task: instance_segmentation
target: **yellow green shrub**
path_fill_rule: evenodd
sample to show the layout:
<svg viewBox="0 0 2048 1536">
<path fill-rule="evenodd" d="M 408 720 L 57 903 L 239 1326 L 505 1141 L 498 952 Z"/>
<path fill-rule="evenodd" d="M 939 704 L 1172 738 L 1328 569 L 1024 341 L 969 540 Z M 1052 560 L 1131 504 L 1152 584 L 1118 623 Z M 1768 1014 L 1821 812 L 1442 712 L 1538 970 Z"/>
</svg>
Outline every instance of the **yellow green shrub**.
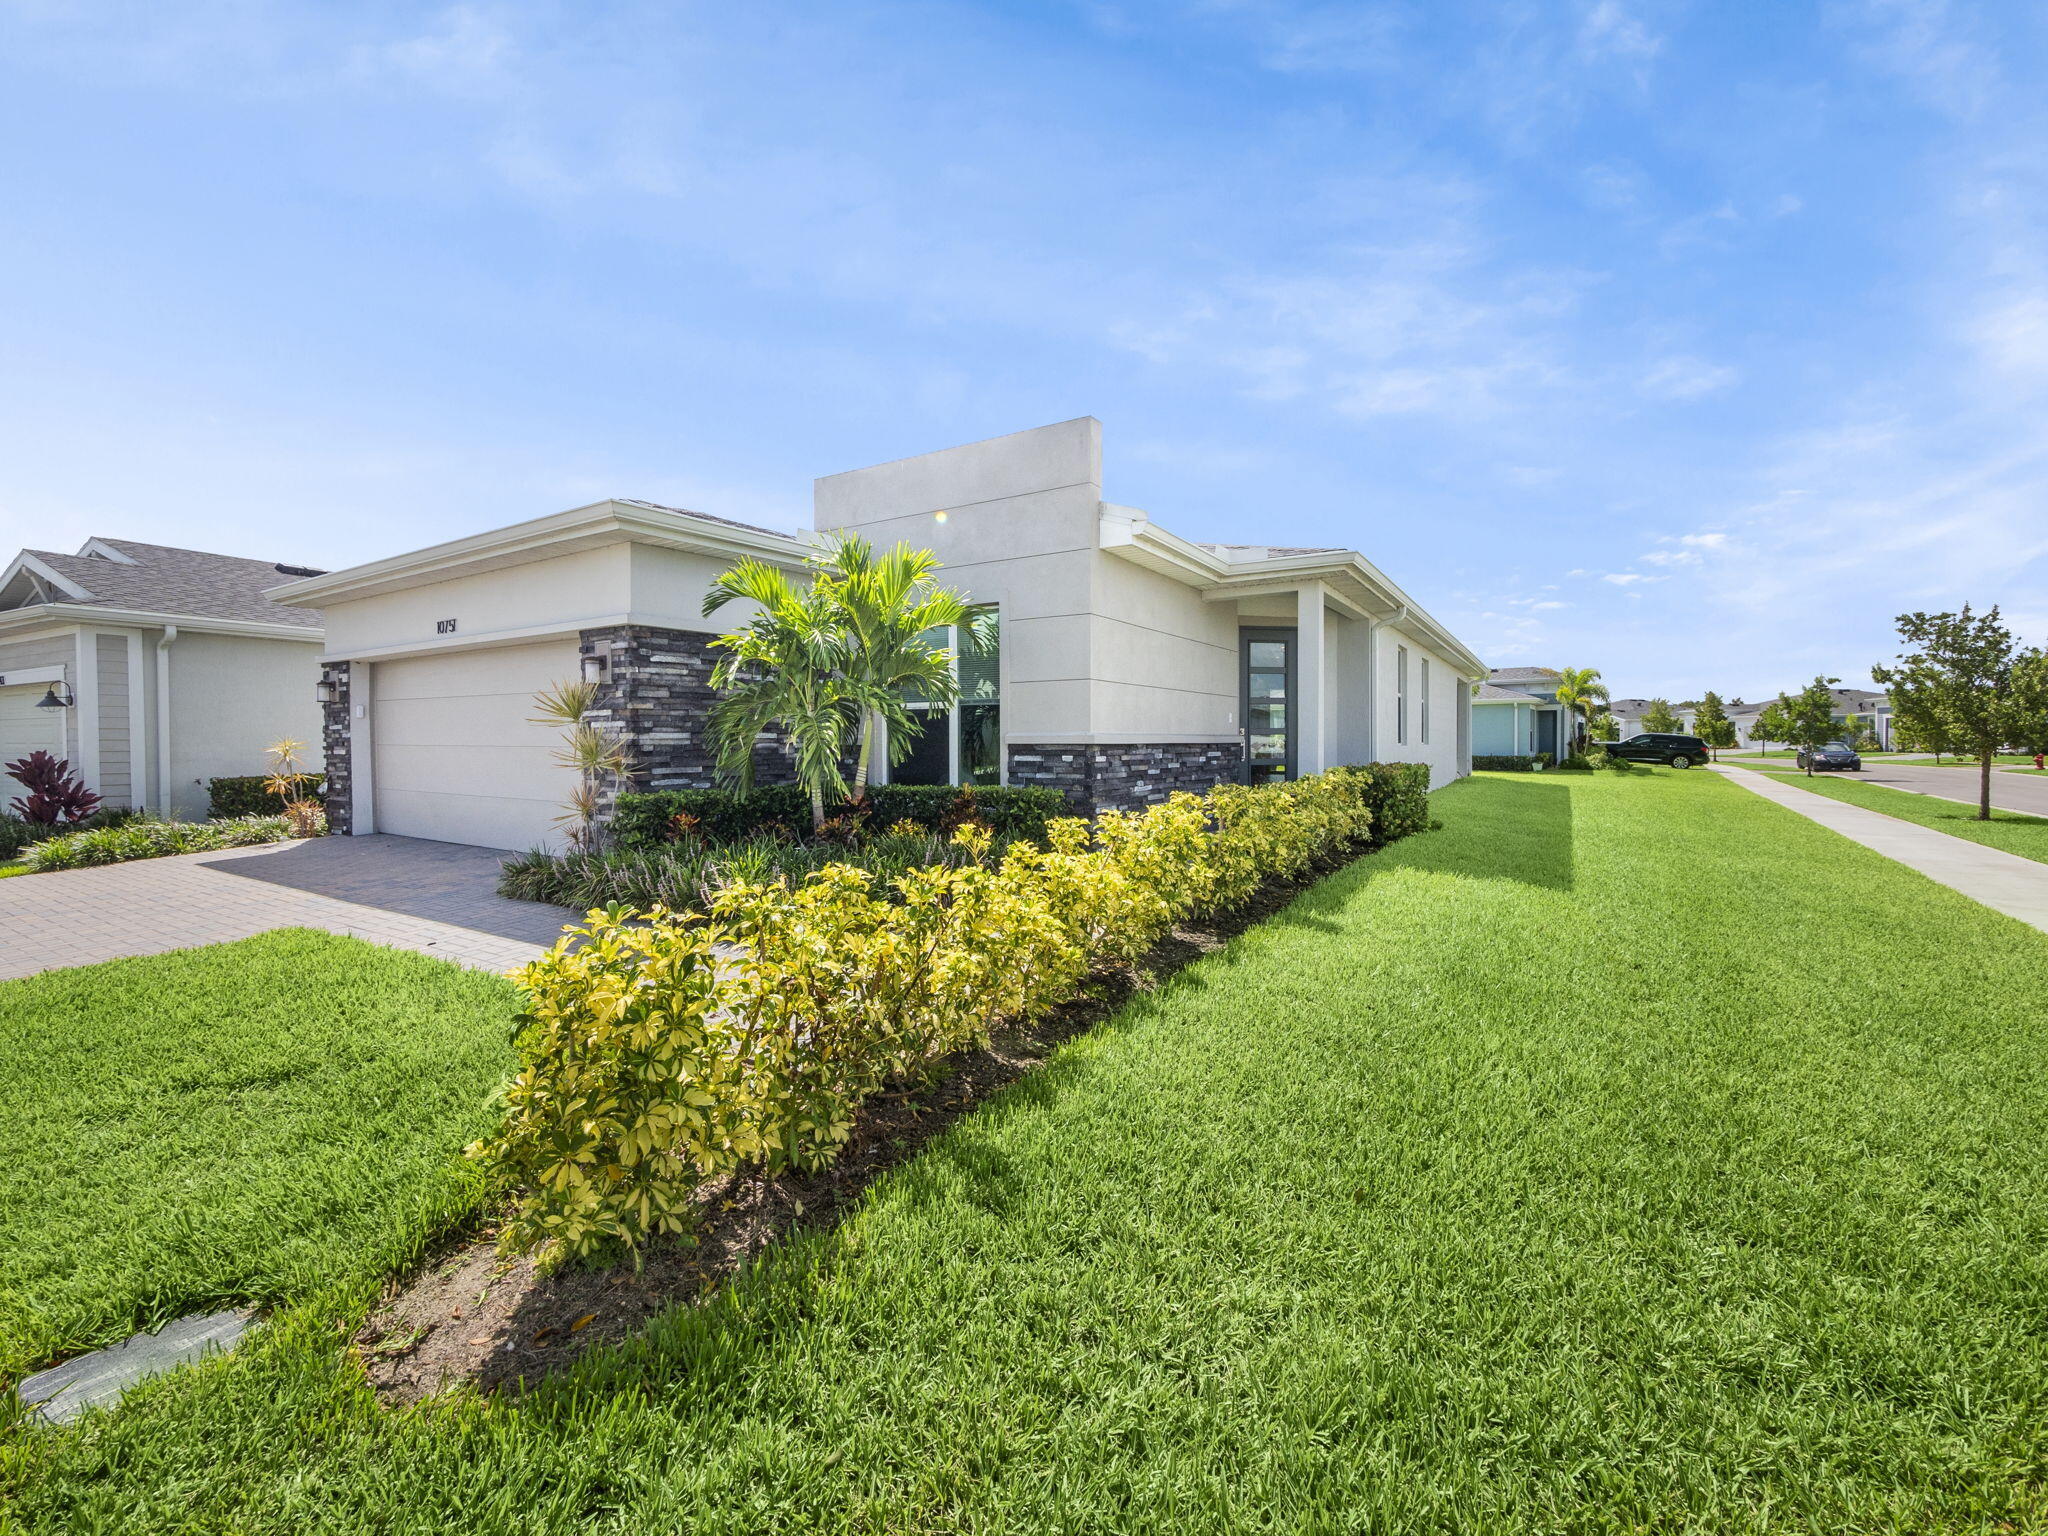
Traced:
<svg viewBox="0 0 2048 1536">
<path fill-rule="evenodd" d="M 546 955 L 514 975 L 528 998 L 517 1074 L 499 1135 L 470 1149 L 518 1191 L 517 1210 L 503 1233 L 508 1250 L 580 1254 L 689 1229 L 692 1191 L 705 1179 L 743 1168 L 813 1170 L 831 1161 L 848 1138 L 861 1101 L 888 1083 L 914 1078 L 939 1058 L 986 1041 L 1000 1022 L 1032 1019 L 1070 999 L 1093 967 L 1133 961 L 1188 916 L 1240 906 L 1267 880 L 1298 875 L 1328 856 L 1363 844 L 1371 828 L 1363 775 L 1344 769 L 1289 783 L 1179 795 L 1143 811 L 1051 822 L 1044 848 L 1022 840 L 993 860 L 987 829 L 966 826 L 955 835 L 964 863 L 915 869 L 879 888 L 869 872 L 834 864 L 794 886 L 779 882 L 725 888 L 702 920 L 663 912 L 594 911 Z"/>
</svg>

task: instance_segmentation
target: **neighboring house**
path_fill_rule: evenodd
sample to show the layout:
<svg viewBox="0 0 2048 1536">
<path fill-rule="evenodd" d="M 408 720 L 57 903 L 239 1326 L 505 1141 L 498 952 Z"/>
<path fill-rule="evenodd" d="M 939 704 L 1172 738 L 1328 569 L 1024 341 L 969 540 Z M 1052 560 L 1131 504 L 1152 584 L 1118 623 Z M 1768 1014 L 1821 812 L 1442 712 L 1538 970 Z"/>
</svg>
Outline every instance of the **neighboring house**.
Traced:
<svg viewBox="0 0 2048 1536">
<path fill-rule="evenodd" d="M 74 555 L 24 549 L 0 575 L 0 763 L 43 748 L 62 758 L 109 806 L 145 808 L 182 818 L 204 818 L 208 810 L 207 777 L 262 773 L 267 744 L 290 735 L 308 743 L 307 767 L 318 771 L 321 715 L 316 696 L 322 633 L 317 612 L 275 604 L 264 594 L 283 579 L 313 575 L 307 568 L 116 539 L 93 538 Z M 0 780 L 0 808 L 17 787 Z"/>
<path fill-rule="evenodd" d="M 1562 680 L 1559 670 L 1541 667 L 1494 668 L 1478 689 L 1473 700 L 1473 752 L 1479 756 L 1547 756 L 1560 763 L 1569 753 L 1573 727 L 1568 711 L 1556 702 L 1556 691 Z"/>
<path fill-rule="evenodd" d="M 1617 739 L 1624 739 L 1641 732 L 1641 718 L 1655 701 L 1647 698 L 1610 699 L 1607 710 L 1616 722 Z"/>
<path fill-rule="evenodd" d="M 1193 542 L 1102 496 L 1100 423 L 1086 418 L 820 479 L 815 485 L 814 526 L 934 550 L 945 581 L 996 613 L 995 650 L 961 660 L 962 703 L 932 721 L 905 762 L 875 774 L 899 782 L 1050 784 L 1082 807 L 1134 806 L 1227 780 L 1278 778 L 1371 758 L 1427 762 L 1438 785 L 1470 771 L 1471 682 L 1484 672 L 1477 657 L 1356 551 Z M 528 722 L 533 691 L 579 674 L 600 683 L 599 722 L 625 739 L 635 787 L 709 786 L 715 781 L 707 725 L 714 638 L 747 618 L 734 608 L 705 620 L 701 600 L 716 574 L 748 554 L 795 572 L 813 540 L 645 502 L 615 499 L 285 586 L 273 595 L 324 614 L 330 819 L 336 827 L 513 848 L 549 843 L 569 779 L 554 760 L 555 732 Z M 790 778 L 788 763 L 769 742 L 756 757 L 762 780 Z"/>
<path fill-rule="evenodd" d="M 1883 750 L 1892 749 L 1892 707 L 1887 695 L 1869 690 L 1836 688 L 1830 690 L 1834 703 L 1834 719 L 1845 725 L 1848 717 L 1854 715 L 1875 734 Z M 1777 695 L 1729 709 L 1728 714 L 1736 728 L 1740 745 L 1747 747 L 1780 745 L 1766 741 L 1755 733 L 1757 717 L 1767 705 L 1776 702 Z"/>
</svg>

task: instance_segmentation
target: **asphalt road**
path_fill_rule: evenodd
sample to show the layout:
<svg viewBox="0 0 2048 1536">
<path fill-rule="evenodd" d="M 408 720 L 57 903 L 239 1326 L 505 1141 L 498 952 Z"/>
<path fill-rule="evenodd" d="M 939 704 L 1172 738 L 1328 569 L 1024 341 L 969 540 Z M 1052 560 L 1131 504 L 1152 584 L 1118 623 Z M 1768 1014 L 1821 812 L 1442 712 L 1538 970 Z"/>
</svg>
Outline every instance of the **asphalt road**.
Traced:
<svg viewBox="0 0 2048 1536">
<path fill-rule="evenodd" d="M 1978 798 L 1978 770 L 1974 765 L 1962 767 L 1924 765 L 1868 764 L 1862 772 L 1841 775 L 1855 780 L 1934 795 L 1975 805 Z M 2014 812 L 2048 817 L 2048 777 L 2021 772 L 2007 772 L 1994 768 L 1990 784 L 1993 805 Z"/>
</svg>

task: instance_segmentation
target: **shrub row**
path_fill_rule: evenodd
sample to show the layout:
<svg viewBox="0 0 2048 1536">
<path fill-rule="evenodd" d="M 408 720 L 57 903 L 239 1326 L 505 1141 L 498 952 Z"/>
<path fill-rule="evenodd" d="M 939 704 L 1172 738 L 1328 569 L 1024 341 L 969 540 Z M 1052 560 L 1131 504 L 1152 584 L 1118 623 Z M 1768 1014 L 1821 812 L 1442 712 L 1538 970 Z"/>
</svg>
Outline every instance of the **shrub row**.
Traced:
<svg viewBox="0 0 2048 1536">
<path fill-rule="evenodd" d="M 510 899 L 545 902 L 584 911 L 617 903 L 636 908 L 664 907 L 676 911 L 700 910 L 715 891 L 727 885 L 803 878 L 835 863 L 848 863 L 867 872 L 883 884 L 924 865 L 967 863 L 968 854 L 946 835 L 920 828 L 869 835 L 853 845 L 806 843 L 763 835 L 723 844 L 690 840 L 649 848 L 554 854 L 539 850 L 504 861 L 497 891 Z"/>
<path fill-rule="evenodd" d="M 525 994 L 517 1071 L 499 1133 L 467 1151 L 519 1194 L 503 1245 L 552 1259 L 641 1244 L 691 1227 L 694 1191 L 705 1180 L 741 1170 L 817 1169 L 836 1156 L 865 1097 L 955 1051 L 985 1042 L 999 1021 L 1033 1019 L 1072 997 L 1094 966 L 1137 958 L 1183 917 L 1242 906 L 1265 881 L 1296 876 L 1369 840 L 1375 793 L 1413 821 L 1411 773 L 1339 769 L 1295 782 L 1179 795 L 1141 812 L 1052 820 L 1044 847 L 1020 838 L 996 859 L 987 828 L 971 826 L 954 833 L 965 862 L 912 869 L 884 890 L 869 872 L 835 863 L 793 887 L 779 882 L 730 886 L 711 897 L 709 919 L 615 908 L 598 913 L 514 977 Z"/>
<path fill-rule="evenodd" d="M 691 790 L 621 794 L 611 824 L 615 847 L 646 850 L 676 840 L 676 816 L 686 816 L 701 836 L 713 842 L 735 842 L 777 828 L 793 833 L 809 830 L 811 815 L 808 795 L 799 785 L 760 786 L 749 791 Z M 1060 791 L 1043 787 L 980 787 L 881 785 L 868 788 L 866 810 L 856 815 L 850 806 L 827 807 L 834 820 L 856 819 L 881 829 L 907 820 L 927 829 L 948 831 L 967 821 L 980 820 L 999 836 L 1043 839 L 1048 820 L 1072 813 Z"/>
<path fill-rule="evenodd" d="M 273 815 L 280 811 L 280 798 L 265 788 L 266 776 L 244 776 L 216 777 L 208 780 L 210 819 Z M 324 788 L 325 775 L 321 773 L 306 774 L 305 794 L 309 799 L 320 800 Z"/>
<path fill-rule="evenodd" d="M 1560 766 L 1561 771 L 1584 771 L 1607 770 L 1622 773 L 1632 772 L 1635 766 L 1626 759 L 1612 755 L 1596 744 L 1588 752 L 1571 752 Z"/>
<path fill-rule="evenodd" d="M 57 836 L 29 847 L 23 858 L 33 872 L 71 869 L 280 841 L 295 835 L 284 815 L 238 817 L 197 824 L 139 818 L 111 826 Z"/>
<path fill-rule="evenodd" d="M 1479 755 L 1472 758 L 1472 768 L 1477 771 L 1518 772 L 1533 771 L 1549 760 L 1544 754 L 1532 755 Z"/>
</svg>

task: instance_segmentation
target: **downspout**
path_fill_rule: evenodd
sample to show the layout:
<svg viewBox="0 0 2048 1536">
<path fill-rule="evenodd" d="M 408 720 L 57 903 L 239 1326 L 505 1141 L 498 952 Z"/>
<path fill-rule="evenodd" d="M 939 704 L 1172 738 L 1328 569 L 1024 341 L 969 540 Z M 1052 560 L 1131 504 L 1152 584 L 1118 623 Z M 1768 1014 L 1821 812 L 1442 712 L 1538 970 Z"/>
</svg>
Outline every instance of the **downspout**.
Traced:
<svg viewBox="0 0 2048 1536">
<path fill-rule="evenodd" d="M 179 637 L 176 624 L 166 624 L 163 634 L 156 645 L 157 749 L 158 764 L 159 812 L 168 818 L 172 812 L 170 703 L 171 699 L 169 646 Z"/>
</svg>

